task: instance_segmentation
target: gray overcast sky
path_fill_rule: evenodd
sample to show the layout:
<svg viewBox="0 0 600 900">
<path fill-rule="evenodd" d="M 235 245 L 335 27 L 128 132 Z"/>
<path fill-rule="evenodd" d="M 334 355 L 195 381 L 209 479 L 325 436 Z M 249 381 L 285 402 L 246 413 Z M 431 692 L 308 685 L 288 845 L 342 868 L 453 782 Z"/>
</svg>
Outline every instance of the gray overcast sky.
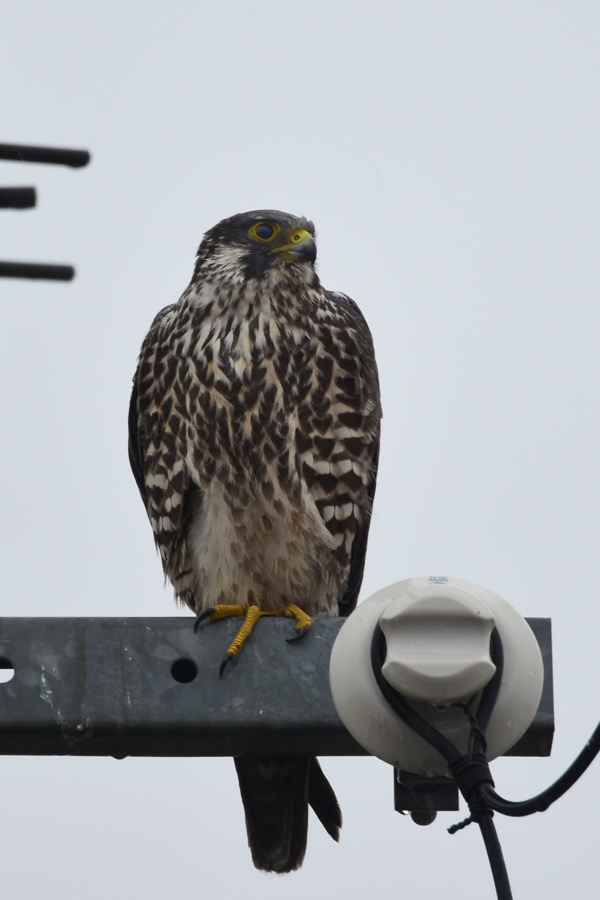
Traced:
<svg viewBox="0 0 600 900">
<path fill-rule="evenodd" d="M 0 184 L 37 184 L 40 206 L 30 213 L 4 212 L 0 221 L 2 258 L 76 263 L 79 276 L 71 286 L 3 281 L 0 360 L 2 437 L 0 477 L 3 615 L 175 615 L 126 455 L 126 413 L 137 351 L 155 313 L 185 289 L 202 233 L 226 215 L 268 206 L 307 216 L 317 224 L 321 281 L 354 297 L 371 325 L 379 362 L 385 413 L 379 485 L 362 597 L 400 579 L 423 574 L 455 575 L 485 584 L 526 614 L 553 618 L 557 732 L 550 760 L 500 760 L 492 765 L 499 791 L 514 799 L 535 793 L 562 773 L 598 721 L 600 607 L 597 569 L 600 517 L 598 384 L 600 7 L 594 2 L 277 2 L 40 2 L 4 0 L 0 36 L 1 140 L 90 148 L 94 160 L 86 170 L 0 164 Z M 306 862 L 300 873 L 282 877 L 260 875 L 251 865 L 231 760 L 4 759 L 0 760 L 2 893 L 13 900 L 95 898 L 311 898 L 387 896 L 473 900 L 494 895 L 483 846 L 475 827 L 450 838 L 445 829 L 457 816 L 445 813 L 428 829 L 393 813 L 391 769 L 375 759 L 324 759 L 346 817 L 339 847 L 312 821 Z M 596 897 L 600 866 L 597 844 L 598 765 L 551 811 L 525 820 L 496 819 L 516 898 Z"/>
</svg>

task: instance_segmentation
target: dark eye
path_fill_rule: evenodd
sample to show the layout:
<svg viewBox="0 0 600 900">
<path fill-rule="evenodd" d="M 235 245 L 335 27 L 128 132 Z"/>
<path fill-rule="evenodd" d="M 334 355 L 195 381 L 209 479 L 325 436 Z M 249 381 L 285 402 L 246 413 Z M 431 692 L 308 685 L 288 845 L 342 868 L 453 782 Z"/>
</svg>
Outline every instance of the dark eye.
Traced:
<svg viewBox="0 0 600 900">
<path fill-rule="evenodd" d="M 268 242 L 272 240 L 279 231 L 279 227 L 266 222 L 259 222 L 250 229 L 250 235 L 262 241 Z"/>
<path fill-rule="evenodd" d="M 274 230 L 273 226 L 267 223 L 260 223 L 255 227 L 255 232 L 256 236 L 263 240 L 267 240 L 271 239 L 274 235 Z"/>
</svg>

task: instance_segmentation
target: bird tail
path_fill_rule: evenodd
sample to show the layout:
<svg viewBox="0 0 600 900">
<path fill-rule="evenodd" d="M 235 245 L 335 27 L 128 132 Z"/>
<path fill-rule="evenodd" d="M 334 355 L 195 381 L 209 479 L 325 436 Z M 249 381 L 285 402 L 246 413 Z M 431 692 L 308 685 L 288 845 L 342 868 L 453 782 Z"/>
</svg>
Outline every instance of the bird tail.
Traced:
<svg viewBox="0 0 600 900">
<path fill-rule="evenodd" d="M 304 858 L 307 840 L 308 808 L 309 803 L 328 832 L 337 842 L 342 822 L 341 813 L 336 797 L 316 758 L 302 757 L 247 758 L 234 758 L 245 812 L 248 840 L 254 864 L 258 869 L 280 873 L 289 872 L 299 868 Z"/>
</svg>

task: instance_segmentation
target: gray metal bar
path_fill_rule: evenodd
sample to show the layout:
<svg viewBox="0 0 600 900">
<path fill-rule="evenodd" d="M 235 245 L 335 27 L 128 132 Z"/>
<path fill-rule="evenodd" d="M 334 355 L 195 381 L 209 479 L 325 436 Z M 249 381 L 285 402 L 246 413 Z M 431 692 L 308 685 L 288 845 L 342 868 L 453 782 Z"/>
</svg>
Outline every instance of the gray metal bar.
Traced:
<svg viewBox="0 0 600 900">
<path fill-rule="evenodd" d="M 295 633 L 293 621 L 274 618 L 261 619 L 236 660 L 232 661 L 219 679 L 219 665 L 241 622 L 238 618 L 204 625 L 194 635 L 192 618 L 0 618 L 0 669 L 15 669 L 12 679 L 0 685 L 0 754 L 112 756 L 216 756 L 256 754 L 366 755 L 340 722 L 330 694 L 328 669 L 331 647 L 344 620 L 317 618 L 305 638 L 293 645 L 285 641 Z M 538 754 L 522 742 L 521 755 Z"/>
</svg>

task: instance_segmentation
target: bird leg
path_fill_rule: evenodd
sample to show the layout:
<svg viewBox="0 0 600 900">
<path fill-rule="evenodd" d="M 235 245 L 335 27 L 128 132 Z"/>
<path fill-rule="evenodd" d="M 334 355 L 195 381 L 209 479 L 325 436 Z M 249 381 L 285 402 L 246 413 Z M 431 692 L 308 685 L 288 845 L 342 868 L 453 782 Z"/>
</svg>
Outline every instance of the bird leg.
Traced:
<svg viewBox="0 0 600 900">
<path fill-rule="evenodd" d="M 194 632 L 197 630 L 202 621 L 208 619 L 211 623 L 232 616 L 244 616 L 244 621 L 236 636 L 229 646 L 226 654 L 221 664 L 219 672 L 221 678 L 227 665 L 239 652 L 243 644 L 251 633 L 256 623 L 260 617 L 278 615 L 296 619 L 296 636 L 287 640 L 288 643 L 294 643 L 304 637 L 312 623 L 311 618 L 295 604 L 290 604 L 278 612 L 265 611 L 255 604 L 246 609 L 241 604 L 219 604 L 203 611 L 198 615 L 194 624 Z"/>
</svg>

